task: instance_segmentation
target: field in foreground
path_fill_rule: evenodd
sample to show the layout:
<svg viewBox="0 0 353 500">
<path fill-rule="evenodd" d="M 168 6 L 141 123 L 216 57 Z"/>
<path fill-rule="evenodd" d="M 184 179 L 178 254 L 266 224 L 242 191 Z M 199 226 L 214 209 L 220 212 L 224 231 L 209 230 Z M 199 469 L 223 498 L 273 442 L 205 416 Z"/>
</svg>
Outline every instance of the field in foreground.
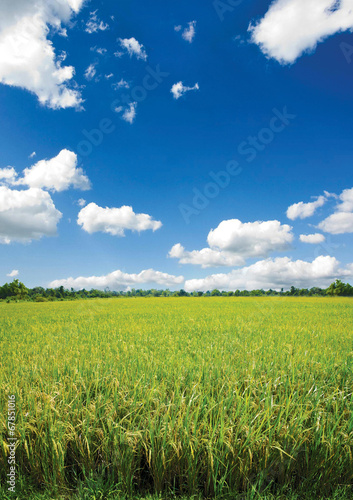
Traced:
<svg viewBox="0 0 353 500">
<path fill-rule="evenodd" d="M 353 332 L 353 301 L 349 299 L 251 298 L 221 298 L 114 299 L 72 302 L 0 304 L 0 417 L 1 447 L 0 462 L 1 498 L 5 498 L 8 450 L 7 403 L 9 394 L 16 394 L 16 427 L 18 438 L 16 453 L 18 498 L 32 498 L 29 491 L 46 492 L 45 498 L 66 498 L 73 494 L 82 499 L 118 498 L 152 494 L 213 497 L 270 498 L 281 491 L 285 498 L 336 498 L 349 498 L 353 478 Z"/>
</svg>

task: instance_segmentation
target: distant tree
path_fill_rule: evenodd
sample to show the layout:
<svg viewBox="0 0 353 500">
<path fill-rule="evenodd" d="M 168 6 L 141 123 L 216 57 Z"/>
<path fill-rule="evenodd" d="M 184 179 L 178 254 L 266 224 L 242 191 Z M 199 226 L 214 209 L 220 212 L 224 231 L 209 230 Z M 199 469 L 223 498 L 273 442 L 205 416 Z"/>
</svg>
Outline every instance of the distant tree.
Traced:
<svg viewBox="0 0 353 500">
<path fill-rule="evenodd" d="M 217 289 L 213 289 L 215 290 L 212 290 L 211 295 L 212 296 L 221 296 L 221 292 Z"/>
</svg>

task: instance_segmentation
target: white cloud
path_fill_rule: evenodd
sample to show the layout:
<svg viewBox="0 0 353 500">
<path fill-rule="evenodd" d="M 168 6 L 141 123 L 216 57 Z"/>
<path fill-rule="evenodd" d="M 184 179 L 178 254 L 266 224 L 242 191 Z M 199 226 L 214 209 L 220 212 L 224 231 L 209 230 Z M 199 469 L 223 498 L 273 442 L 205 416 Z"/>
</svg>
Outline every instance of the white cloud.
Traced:
<svg viewBox="0 0 353 500">
<path fill-rule="evenodd" d="M 178 99 L 188 91 L 199 90 L 199 84 L 197 83 L 192 87 L 184 86 L 182 81 L 180 81 L 172 86 L 171 91 L 172 94 L 175 99 Z"/>
<path fill-rule="evenodd" d="M 293 285 L 300 288 L 316 286 L 326 288 L 335 278 L 345 278 L 353 276 L 353 264 L 349 264 L 344 268 L 340 268 L 340 264 L 334 257 L 326 256 L 319 256 L 312 262 L 308 262 L 300 260 L 294 261 L 287 257 L 259 261 L 250 266 L 234 270 L 227 274 L 214 274 L 202 279 L 193 279 L 185 282 L 185 290 L 189 292 L 198 290 L 202 291 L 211 290 L 216 288 L 221 290 L 254 289 L 275 289 L 288 288 Z"/>
<path fill-rule="evenodd" d="M 271 253 L 277 251 L 283 251 L 287 249 L 293 240 L 292 228 L 288 225 L 283 225 L 278 221 L 258 221 L 251 223 L 242 223 L 239 219 L 223 220 L 217 228 L 209 232 L 207 240 L 210 248 L 205 248 L 199 251 L 188 252 L 179 244 L 174 245 L 169 253 L 169 257 L 180 259 L 179 263 L 200 265 L 204 268 L 216 266 L 239 266 L 245 264 L 246 259 L 256 257 L 265 257 Z"/>
<path fill-rule="evenodd" d="M 122 78 L 119 82 L 112 84 L 112 86 L 114 90 L 119 90 L 117 89 L 124 88 L 129 89 L 130 87 L 129 83 L 125 80 Z"/>
<path fill-rule="evenodd" d="M 2 181 L 7 184 L 11 184 L 15 182 L 17 175 L 17 174 L 14 168 L 12 167 L 6 167 L 8 168 L 4 168 L 0 169 L 0 186 L 2 183 Z"/>
<path fill-rule="evenodd" d="M 333 214 L 328 217 L 318 225 L 318 228 L 325 232 L 333 234 L 337 234 L 352 233 L 353 231 L 353 213 L 343 212 L 338 212 Z"/>
<path fill-rule="evenodd" d="M 85 190 L 91 189 L 90 181 L 81 168 L 77 168 L 77 155 L 69 150 L 64 149 L 55 157 L 51 159 L 39 161 L 31 167 L 24 170 L 22 178 L 14 183 L 17 185 L 26 185 L 30 187 L 41 188 L 60 192 L 68 189 L 71 187 L 78 189 Z"/>
<path fill-rule="evenodd" d="M 87 80 L 92 80 L 96 74 L 96 69 L 95 64 L 90 64 L 87 68 L 84 74 L 84 75 Z"/>
<path fill-rule="evenodd" d="M 325 236 L 319 233 L 314 233 L 316 234 L 309 234 L 307 235 L 301 234 L 299 238 L 301 242 L 307 243 L 310 244 L 317 244 L 321 243 L 325 241 Z"/>
<path fill-rule="evenodd" d="M 125 236 L 125 230 L 138 231 L 152 230 L 155 231 L 161 227 L 162 223 L 153 219 L 150 215 L 144 214 L 135 214 L 131 206 L 123 206 L 119 208 L 104 208 L 100 207 L 94 203 L 91 203 L 79 212 L 77 222 L 84 230 L 90 234 L 97 232 L 102 232 L 117 236 Z"/>
<path fill-rule="evenodd" d="M 17 270 L 13 270 L 8 274 L 7 275 L 8 277 L 12 277 L 14 278 L 18 276 L 19 275 L 19 271 Z"/>
<path fill-rule="evenodd" d="M 119 38 L 119 41 L 122 48 L 126 49 L 131 58 L 134 54 L 135 55 L 137 59 L 147 60 L 147 54 L 143 45 L 138 42 L 134 37 L 133 37 L 129 39 L 125 38 L 126 39 Z"/>
<path fill-rule="evenodd" d="M 80 198 L 77 202 L 78 206 L 83 207 L 86 205 L 86 200 L 82 198 Z"/>
<path fill-rule="evenodd" d="M 192 43 L 196 33 L 196 21 L 192 21 L 188 23 L 188 27 L 184 29 L 183 33 L 182 34 L 182 38 L 190 43 Z"/>
<path fill-rule="evenodd" d="M 244 264 L 244 259 L 237 255 L 232 254 L 231 252 L 227 252 L 206 248 L 199 251 L 196 250 L 192 251 L 185 251 L 185 248 L 179 243 L 172 247 L 168 255 L 170 258 L 178 258 L 180 264 L 188 264 L 199 265 L 203 268 L 223 266 L 239 266 Z"/>
<path fill-rule="evenodd" d="M 314 51 L 318 43 L 333 34 L 353 29 L 353 10 L 351 0 L 275 0 L 265 15 L 257 25 L 248 27 L 252 34 L 252 41 L 258 45 L 264 54 L 275 59 L 283 64 L 293 63 L 305 52 Z"/>
<path fill-rule="evenodd" d="M 136 112 L 137 102 L 132 102 L 134 103 L 130 103 L 129 107 L 125 109 L 125 110 L 122 116 L 122 119 L 131 124 L 134 122 L 136 116 Z"/>
<path fill-rule="evenodd" d="M 4 186 L 0 186 L 0 243 L 8 244 L 13 241 L 26 242 L 46 236 L 52 236 L 56 235 L 57 225 L 62 215 L 55 207 L 49 193 L 37 188 L 31 188 L 23 191 L 13 190 Z"/>
<path fill-rule="evenodd" d="M 315 212 L 318 208 L 323 206 L 327 200 L 325 196 L 319 196 L 316 201 L 307 203 L 301 202 L 291 205 L 287 210 L 287 217 L 292 220 L 294 220 L 298 218 L 302 219 L 307 218 L 313 216 Z"/>
<path fill-rule="evenodd" d="M 338 197 L 334 196 L 341 201 L 335 206 L 335 213 L 334 213 L 322 221 L 318 226 L 318 228 L 326 232 L 333 234 L 353 233 L 353 188 L 344 190 Z"/>
<path fill-rule="evenodd" d="M 107 49 L 105 48 L 103 48 L 95 46 L 90 48 L 90 51 L 98 53 L 100 55 L 105 55 L 107 53 Z"/>
<path fill-rule="evenodd" d="M 344 190 L 343 191 L 339 196 L 339 200 L 340 199 L 342 203 L 337 206 L 337 210 L 341 212 L 352 212 L 353 210 L 353 188 Z"/>
<path fill-rule="evenodd" d="M 182 284 L 184 281 L 184 277 L 171 275 L 150 269 L 141 271 L 139 274 L 130 274 L 117 270 L 107 275 L 103 276 L 80 277 L 75 279 L 71 278 L 60 280 L 56 280 L 50 283 L 49 286 L 55 288 L 62 286 L 66 288 L 83 289 L 104 289 L 108 287 L 111 290 L 119 291 L 122 288 L 128 288 L 136 286 L 140 286 L 146 284 L 154 284 L 159 285 L 164 288 Z"/>
<path fill-rule="evenodd" d="M 34 158 L 36 156 L 36 152 L 34 152 L 36 151 L 32 152 L 29 156 L 30 159 Z"/>
<path fill-rule="evenodd" d="M 73 78 L 75 71 L 72 66 L 62 66 L 63 59 L 56 56 L 52 42 L 47 39 L 50 29 L 60 32 L 62 23 L 68 23 L 72 15 L 79 12 L 84 0 L 3 0 L 1 6 L 0 31 L 0 82 L 7 85 L 23 88 L 35 94 L 42 105 L 55 109 L 73 107 L 82 108 L 82 99 L 79 92 L 69 87 L 69 82 Z"/>
<path fill-rule="evenodd" d="M 174 27 L 174 29 L 177 33 L 178 32 L 182 30 L 182 25 L 178 25 Z"/>
<path fill-rule="evenodd" d="M 114 74 L 113 73 L 109 73 L 109 74 L 104 75 L 107 80 L 108 80 L 114 76 Z"/>
<path fill-rule="evenodd" d="M 109 24 L 105 23 L 98 18 L 97 13 L 98 10 L 94 10 L 96 11 L 90 12 L 90 16 L 86 24 L 85 31 L 90 34 L 95 33 L 99 31 L 104 31 L 108 29 L 109 29 Z"/>
</svg>

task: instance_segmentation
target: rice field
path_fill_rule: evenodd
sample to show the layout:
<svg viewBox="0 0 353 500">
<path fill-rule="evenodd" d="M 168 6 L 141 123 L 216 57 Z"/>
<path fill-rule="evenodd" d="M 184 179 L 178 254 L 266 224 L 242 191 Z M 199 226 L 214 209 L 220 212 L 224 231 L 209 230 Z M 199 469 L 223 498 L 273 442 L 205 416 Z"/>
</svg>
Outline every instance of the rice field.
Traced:
<svg viewBox="0 0 353 500">
<path fill-rule="evenodd" d="M 31 498 L 41 494 L 48 498 L 131 498 L 147 495 L 213 498 L 268 498 L 282 491 L 282 498 L 331 498 L 339 491 L 344 491 L 344 498 L 350 497 L 353 478 L 353 300 L 340 298 L 201 298 L 149 298 L 92 300 L 71 302 L 0 304 L 0 429 L 1 435 L 0 476 L 3 498 Z M 8 395 L 16 395 L 16 452 L 17 494 L 8 493 L 6 487 L 9 454 L 7 420 Z"/>
</svg>

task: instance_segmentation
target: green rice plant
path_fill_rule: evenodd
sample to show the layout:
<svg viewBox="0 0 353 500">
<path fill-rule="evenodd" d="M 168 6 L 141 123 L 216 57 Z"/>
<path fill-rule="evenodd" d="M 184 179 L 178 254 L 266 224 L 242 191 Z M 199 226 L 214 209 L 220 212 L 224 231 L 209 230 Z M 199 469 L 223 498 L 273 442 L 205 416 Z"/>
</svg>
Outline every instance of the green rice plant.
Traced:
<svg viewBox="0 0 353 500">
<path fill-rule="evenodd" d="M 351 494 L 350 486 L 353 481 L 353 336 L 352 331 L 353 301 L 341 298 L 270 298 L 202 297 L 198 298 L 115 299 L 69 302 L 0 304 L 0 432 L 1 436 L 0 471 L 1 492 L 6 491 L 7 458 L 9 454 L 6 416 L 8 394 L 16 395 L 16 415 L 18 488 L 55 498 L 131 498 L 148 495 L 226 498 L 316 498 Z"/>
</svg>

